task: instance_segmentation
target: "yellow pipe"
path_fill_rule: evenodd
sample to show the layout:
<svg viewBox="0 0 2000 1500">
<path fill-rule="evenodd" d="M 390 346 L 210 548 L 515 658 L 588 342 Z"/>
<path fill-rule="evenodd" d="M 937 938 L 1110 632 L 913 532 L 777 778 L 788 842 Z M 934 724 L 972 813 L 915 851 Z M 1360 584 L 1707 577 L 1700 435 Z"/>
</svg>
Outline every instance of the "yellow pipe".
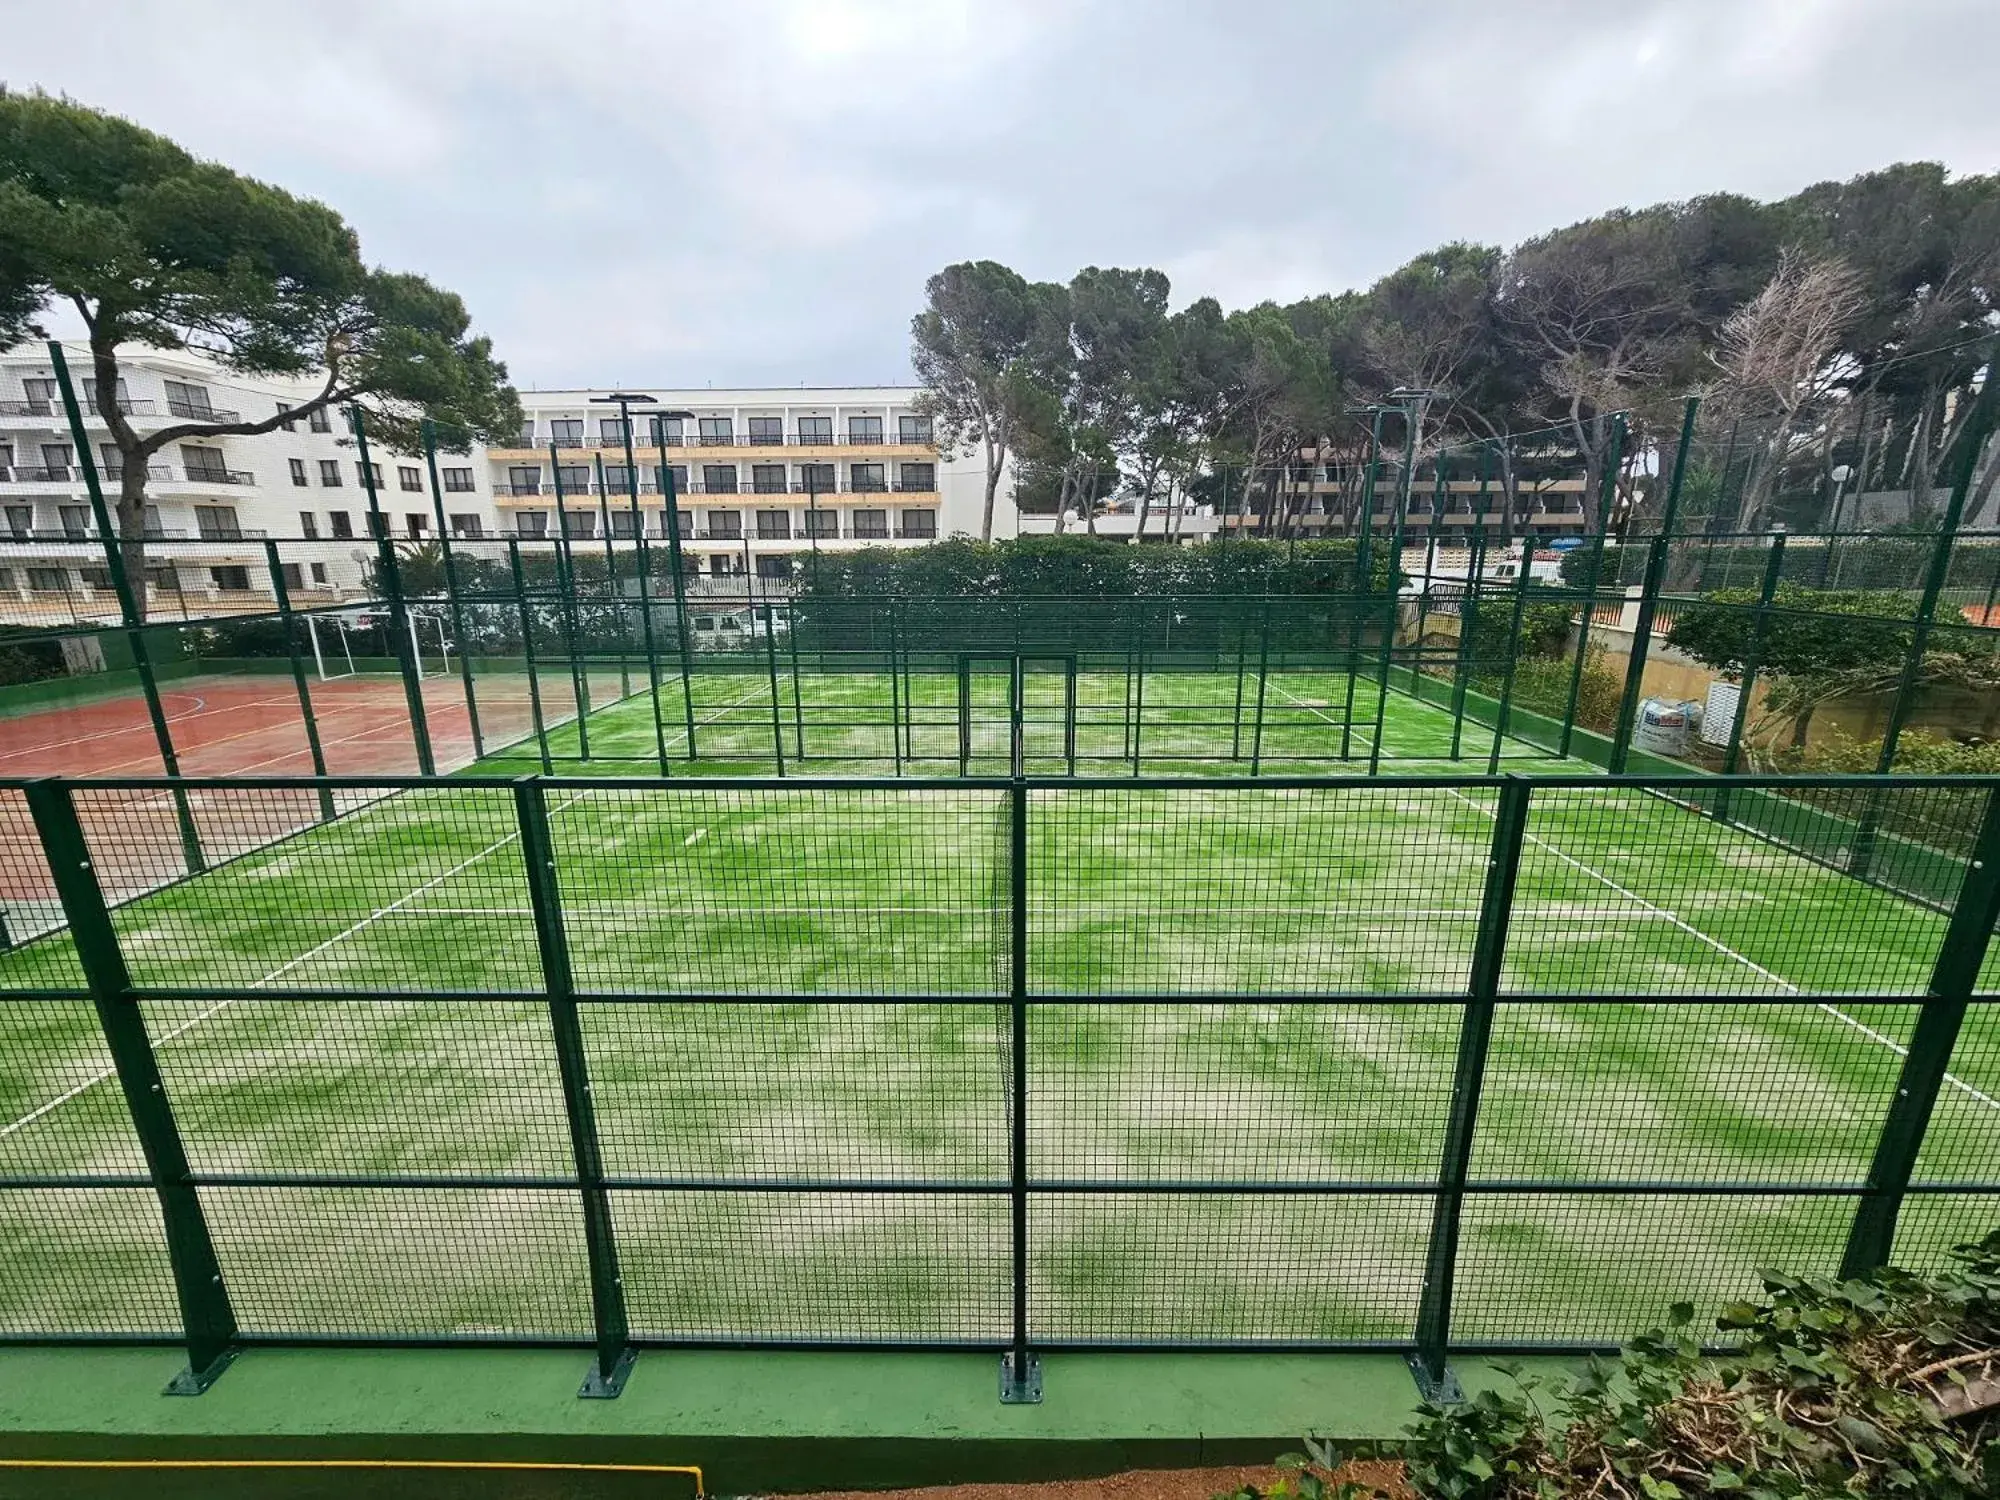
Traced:
<svg viewBox="0 0 2000 1500">
<path fill-rule="evenodd" d="M 96 1469 L 113 1470 L 181 1469 L 194 1470 L 258 1469 L 382 1469 L 679 1474 L 693 1475 L 697 1500 L 705 1500 L 704 1471 L 698 1466 L 631 1464 L 601 1464 L 523 1461 L 471 1461 L 372 1459 L 151 1459 L 123 1460 L 41 1459 L 0 1458 L 0 1468 L 44 1470 Z"/>
</svg>

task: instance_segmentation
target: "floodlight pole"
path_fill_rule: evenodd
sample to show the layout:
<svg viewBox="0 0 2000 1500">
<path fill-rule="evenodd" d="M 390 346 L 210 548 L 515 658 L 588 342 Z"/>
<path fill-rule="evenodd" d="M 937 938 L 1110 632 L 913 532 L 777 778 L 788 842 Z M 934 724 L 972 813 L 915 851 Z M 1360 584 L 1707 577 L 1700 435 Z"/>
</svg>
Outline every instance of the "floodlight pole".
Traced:
<svg viewBox="0 0 2000 1500">
<path fill-rule="evenodd" d="M 651 402 L 652 398 L 625 392 L 614 392 L 591 400 L 613 402 L 619 406 L 630 511 L 633 527 L 639 602 L 642 619 L 642 637 L 646 654 L 658 759 L 662 777 L 668 775 L 668 759 L 659 699 L 659 678 L 649 594 L 648 554 L 646 549 L 630 409 L 633 402 Z M 663 444 L 661 450 L 661 466 L 665 468 Z"/>
</svg>

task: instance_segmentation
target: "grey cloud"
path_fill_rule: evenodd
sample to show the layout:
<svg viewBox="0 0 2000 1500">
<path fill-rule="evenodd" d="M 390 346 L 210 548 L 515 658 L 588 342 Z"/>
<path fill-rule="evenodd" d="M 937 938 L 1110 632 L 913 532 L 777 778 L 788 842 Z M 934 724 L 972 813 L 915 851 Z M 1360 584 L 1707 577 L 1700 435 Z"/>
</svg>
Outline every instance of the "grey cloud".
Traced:
<svg viewBox="0 0 2000 1500">
<path fill-rule="evenodd" d="M 1177 300 L 1213 294 L 1229 305 L 1364 284 L 1425 247 L 1454 237 L 1505 243 L 1607 208 L 1726 188 L 1768 196 L 1901 159 L 1937 157 L 1964 173 L 2000 167 L 2000 138 L 1981 85 L 2000 38 L 2000 7 L 1973 0 L 1640 0 L 1622 5 L 1548 0 L 1390 7 L 1317 1 L 750 0 L 592 7 L 373 0 L 333 12 L 243 0 L 185 0 L 170 9 L 133 7 L 111 28 L 64 7 L 20 7 L 10 19 L 13 85 L 38 84 L 133 116 L 202 152 L 331 202 L 356 224 L 371 259 L 423 272 L 463 293 L 521 382 L 829 383 L 907 378 L 906 331 L 926 274 L 954 259 L 988 255 L 1051 279 L 1087 264 L 1158 264 L 1174 274 Z"/>
</svg>

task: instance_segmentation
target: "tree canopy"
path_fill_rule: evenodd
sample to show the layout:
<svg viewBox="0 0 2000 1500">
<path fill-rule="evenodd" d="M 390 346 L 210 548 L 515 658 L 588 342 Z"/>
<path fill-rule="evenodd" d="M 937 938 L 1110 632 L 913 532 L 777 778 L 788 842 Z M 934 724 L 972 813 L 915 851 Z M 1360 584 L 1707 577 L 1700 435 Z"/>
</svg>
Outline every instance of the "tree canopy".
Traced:
<svg viewBox="0 0 2000 1500">
<path fill-rule="evenodd" d="M 1726 193 L 1605 213 L 1504 249 L 1456 241 L 1422 253 L 1368 288 L 1228 311 L 1208 298 L 1172 311 L 1166 276 L 1152 269 L 1086 267 L 1067 283 L 1033 283 L 990 261 L 946 268 L 915 328 L 918 373 L 945 392 L 979 388 L 1004 421 L 956 422 L 960 434 L 1004 427 L 1023 509 L 1089 525 L 1113 496 L 1163 520 L 1145 535 L 1173 536 L 1190 497 L 1224 506 L 1267 535 L 1296 530 L 1301 468 L 1319 462 L 1358 475 L 1369 435 L 1356 412 L 1402 388 L 1428 394 L 1406 402 L 1414 434 L 1392 415 L 1388 440 L 1411 439 L 1420 463 L 1446 447 L 1491 443 L 1504 505 L 1515 507 L 1522 463 L 1561 461 L 1583 475 L 1586 523 L 1608 491 L 1620 520 L 1644 502 L 1691 393 L 1705 396 L 1713 430 L 1737 437 L 1695 457 L 1728 472 L 1689 474 L 1688 512 L 1718 529 L 1823 525 L 1831 519 L 1836 465 L 1854 472 L 1846 490 L 1907 491 L 1919 517 L 1930 506 L 2000 319 L 2000 175 L 1953 178 L 1939 165 L 1916 162 L 1814 186 L 1772 203 Z M 1989 524 L 2000 510 L 2000 452 L 1982 462 L 1968 520 Z M 1631 437 L 1607 492 L 1613 416 L 1626 412 Z M 960 324 L 1007 333 L 964 349 L 939 334 Z M 1358 513 L 1360 484 L 1348 484 L 1337 499 L 1351 522 Z M 940 411 L 975 407 L 941 393 Z"/>
<path fill-rule="evenodd" d="M 420 277 L 368 266 L 354 231 L 331 208 L 195 157 L 172 141 L 116 116 L 43 94 L 0 91 L 0 346 L 43 333 L 42 316 L 55 305 L 71 308 L 86 328 L 98 408 L 122 457 L 117 521 L 131 570 L 142 558 L 147 457 L 173 442 L 266 432 L 328 406 L 362 405 L 377 436 L 392 448 L 413 449 L 419 420 L 429 417 L 453 447 L 519 429 L 520 405 L 487 339 L 475 336 L 462 299 Z M 231 373 L 317 380 L 317 389 L 290 410 L 136 430 L 117 399 L 122 348 L 135 344 L 200 353 Z"/>
</svg>

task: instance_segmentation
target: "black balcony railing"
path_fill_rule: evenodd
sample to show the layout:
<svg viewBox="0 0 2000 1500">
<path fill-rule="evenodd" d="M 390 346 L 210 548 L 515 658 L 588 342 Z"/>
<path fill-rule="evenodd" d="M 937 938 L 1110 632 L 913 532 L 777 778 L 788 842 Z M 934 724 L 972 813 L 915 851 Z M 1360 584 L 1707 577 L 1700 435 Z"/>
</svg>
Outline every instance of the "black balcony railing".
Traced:
<svg viewBox="0 0 2000 1500">
<path fill-rule="evenodd" d="M 137 416 L 158 416 L 158 403 L 148 399 L 122 399 L 117 402 L 120 412 L 128 417 Z M 93 398 L 85 400 L 85 409 L 88 414 L 94 416 L 103 415 L 100 403 Z"/>
<path fill-rule="evenodd" d="M 145 475 L 149 480 L 168 481 L 173 478 L 173 470 L 167 465 L 148 465 L 145 469 Z M 105 464 L 102 469 L 102 475 L 106 480 L 118 481 L 123 479 L 126 467 L 122 464 Z"/>
<path fill-rule="evenodd" d="M 184 473 L 188 483 L 239 486 L 255 485 L 254 471 L 237 471 L 213 466 L 189 466 Z"/>
<path fill-rule="evenodd" d="M 898 529 L 897 536 L 902 539 L 921 540 L 935 539 L 937 532 L 934 525 L 926 527 L 902 527 Z"/>
<path fill-rule="evenodd" d="M 0 401 L 0 416 L 50 418 L 55 415 L 55 409 L 52 403 L 46 401 L 24 400 Z"/>
<path fill-rule="evenodd" d="M 169 396 L 166 403 L 170 415 L 197 421 L 229 423 L 241 421 L 241 414 L 234 410 L 210 406 L 205 403 L 189 401 L 183 398 Z"/>
<path fill-rule="evenodd" d="M 894 485 L 895 491 L 901 493 L 934 493 L 938 490 L 934 476 L 927 479 L 897 479 Z"/>
<path fill-rule="evenodd" d="M 13 467 L 10 472 L 13 482 L 34 483 L 47 483 L 70 482 L 74 471 L 66 466 L 49 467 Z"/>
</svg>

